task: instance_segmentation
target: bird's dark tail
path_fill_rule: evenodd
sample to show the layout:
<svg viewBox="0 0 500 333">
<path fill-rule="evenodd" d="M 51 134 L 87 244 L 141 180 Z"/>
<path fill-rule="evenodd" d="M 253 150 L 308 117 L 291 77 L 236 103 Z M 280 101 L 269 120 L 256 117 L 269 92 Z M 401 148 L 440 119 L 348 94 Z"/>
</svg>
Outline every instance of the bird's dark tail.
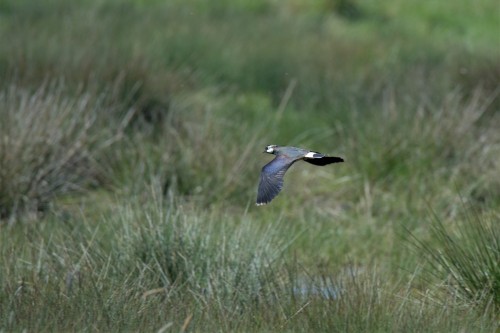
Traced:
<svg viewBox="0 0 500 333">
<path fill-rule="evenodd" d="M 344 162 L 343 158 L 337 157 L 324 156 L 320 158 L 304 158 L 304 162 L 305 161 L 314 165 L 323 166 L 334 163 L 337 163 Z"/>
</svg>

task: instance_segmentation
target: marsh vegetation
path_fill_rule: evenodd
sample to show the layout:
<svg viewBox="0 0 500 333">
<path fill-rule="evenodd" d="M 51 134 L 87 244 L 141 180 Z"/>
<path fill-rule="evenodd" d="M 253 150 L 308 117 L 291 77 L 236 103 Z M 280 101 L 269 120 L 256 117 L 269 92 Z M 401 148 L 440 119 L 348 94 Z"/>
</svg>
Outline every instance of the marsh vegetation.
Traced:
<svg viewBox="0 0 500 333">
<path fill-rule="evenodd" d="M 139 0 L 74 2 L 58 0 L 44 2 L 7 0 L 0 3 L 0 331 L 155 331 L 412 332 L 497 332 L 500 318 L 500 66 L 498 2 L 492 0 L 440 2 L 391 0 L 382 3 L 362 0 L 332 1 L 152 1 Z M 343 157 L 346 163 L 320 168 L 304 164 L 287 172 L 284 191 L 267 207 L 254 206 L 260 168 L 270 159 L 260 152 L 268 143 L 299 146 Z"/>
</svg>

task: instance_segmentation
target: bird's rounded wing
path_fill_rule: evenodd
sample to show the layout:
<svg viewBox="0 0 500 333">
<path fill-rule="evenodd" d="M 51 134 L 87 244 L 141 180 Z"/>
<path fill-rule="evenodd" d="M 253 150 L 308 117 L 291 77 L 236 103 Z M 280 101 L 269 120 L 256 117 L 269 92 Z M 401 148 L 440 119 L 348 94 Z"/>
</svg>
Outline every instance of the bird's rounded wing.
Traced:
<svg viewBox="0 0 500 333">
<path fill-rule="evenodd" d="M 283 186 L 283 178 L 285 173 L 292 164 L 295 161 L 284 156 L 278 156 L 263 167 L 261 172 L 256 204 L 259 205 L 264 205 L 268 203 L 275 197 L 276 197 L 281 190 Z"/>
</svg>

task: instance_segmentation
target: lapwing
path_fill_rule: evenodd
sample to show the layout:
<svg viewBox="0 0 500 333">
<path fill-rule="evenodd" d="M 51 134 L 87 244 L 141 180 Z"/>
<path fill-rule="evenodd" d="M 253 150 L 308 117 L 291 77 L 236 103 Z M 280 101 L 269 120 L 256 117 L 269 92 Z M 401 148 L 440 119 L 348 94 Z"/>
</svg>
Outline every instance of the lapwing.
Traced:
<svg viewBox="0 0 500 333">
<path fill-rule="evenodd" d="M 342 158 L 329 156 L 316 152 L 300 148 L 274 145 L 268 145 L 264 153 L 276 155 L 274 159 L 263 167 L 261 172 L 256 204 L 259 206 L 267 204 L 277 196 L 283 187 L 283 179 L 284 175 L 291 165 L 297 161 L 303 160 L 314 165 L 323 166 L 333 163 L 337 163 L 345 161 Z"/>
</svg>

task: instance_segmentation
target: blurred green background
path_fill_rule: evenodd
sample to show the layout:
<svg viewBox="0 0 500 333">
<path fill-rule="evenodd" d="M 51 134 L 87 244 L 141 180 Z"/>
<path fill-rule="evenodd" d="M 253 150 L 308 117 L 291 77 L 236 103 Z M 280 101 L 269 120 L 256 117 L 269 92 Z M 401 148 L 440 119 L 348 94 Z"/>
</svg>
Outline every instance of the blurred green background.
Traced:
<svg viewBox="0 0 500 333">
<path fill-rule="evenodd" d="M 500 4 L 493 0 L 466 1 L 402 0 L 217 0 L 107 0 L 64 1 L 1 0 L 0 9 L 0 331 L 343 331 L 463 331 L 494 332 L 499 329 L 500 287 Z M 345 158 L 345 163 L 320 168 L 299 162 L 286 173 L 284 190 L 269 206 L 254 206 L 260 170 L 272 157 L 261 153 L 267 144 L 294 145 Z"/>
</svg>

